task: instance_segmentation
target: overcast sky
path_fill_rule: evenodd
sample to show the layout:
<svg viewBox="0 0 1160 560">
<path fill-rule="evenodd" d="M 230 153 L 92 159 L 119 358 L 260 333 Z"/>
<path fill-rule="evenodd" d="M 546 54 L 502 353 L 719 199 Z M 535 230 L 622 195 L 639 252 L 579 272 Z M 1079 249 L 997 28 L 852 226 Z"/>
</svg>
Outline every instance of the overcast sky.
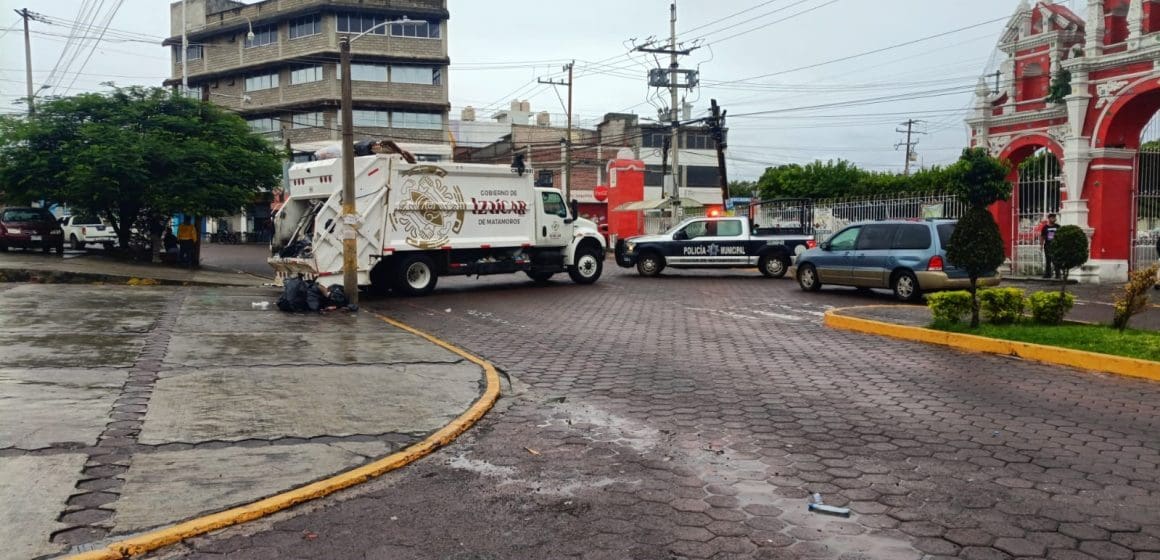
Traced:
<svg viewBox="0 0 1160 560">
<path fill-rule="evenodd" d="M 920 165 L 952 162 L 968 138 L 962 120 L 972 101 L 977 76 L 996 67 L 995 43 L 1006 19 L 1015 11 L 1019 0 L 678 0 L 678 40 L 687 47 L 700 46 L 680 64 L 698 68 L 703 86 L 687 93 L 695 117 L 705 115 L 712 97 L 730 114 L 730 178 L 756 178 L 766 166 L 842 157 L 870 169 L 901 171 L 904 151 L 893 147 L 905 137 L 894 130 L 909 118 L 918 119 Z M 658 65 L 651 55 L 630 54 L 633 38 L 639 45 L 650 37 L 668 40 L 669 0 L 588 0 L 581 2 L 530 0 L 449 0 L 450 93 L 453 119 L 465 105 L 473 105 L 482 118 L 516 98 L 530 100 L 533 111 L 549 110 L 555 123 L 563 123 L 565 90 L 535 83 L 538 77 L 560 79 L 562 63 L 575 59 L 574 114 L 587 126 L 608 112 L 636 112 L 643 118 L 655 118 L 661 101 L 667 106 L 668 93 L 647 89 L 646 69 Z M 101 82 L 159 85 L 169 72 L 170 51 L 157 44 L 125 39 L 161 38 L 169 33 L 167 0 L 123 0 L 108 26 L 120 39 L 103 41 L 84 67 L 82 55 L 63 76 L 59 70 L 46 93 L 102 91 Z M 1 112 L 22 110 L 12 102 L 24 95 L 23 45 L 18 16 L 11 11 L 22 7 L 63 20 L 76 20 L 83 0 L 0 0 L 0 105 Z M 32 39 L 34 80 L 43 85 L 60 58 L 70 28 L 34 22 Z M 1060 0 L 1083 16 L 1080 0 Z M 893 48 L 888 47 L 945 33 L 939 37 Z"/>
</svg>

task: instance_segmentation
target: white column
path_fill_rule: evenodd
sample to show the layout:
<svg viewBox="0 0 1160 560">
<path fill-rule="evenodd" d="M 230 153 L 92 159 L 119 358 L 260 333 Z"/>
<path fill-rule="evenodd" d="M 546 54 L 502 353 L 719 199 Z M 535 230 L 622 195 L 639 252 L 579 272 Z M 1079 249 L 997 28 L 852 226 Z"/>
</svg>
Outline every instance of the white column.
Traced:
<svg viewBox="0 0 1160 560">
<path fill-rule="evenodd" d="M 1072 71 L 1072 93 L 1065 98 L 1068 111 L 1068 131 L 1063 140 L 1064 156 L 1062 171 L 1066 197 L 1061 211 L 1060 222 L 1066 225 L 1077 225 L 1085 229 L 1089 229 L 1087 199 L 1082 199 L 1084 184 L 1091 160 L 1090 138 L 1082 136 L 1086 118 L 1086 113 L 1091 97 L 1088 72 L 1077 69 Z"/>
<path fill-rule="evenodd" d="M 1085 57 L 1094 57 L 1102 55 L 1103 38 L 1105 27 L 1103 0 L 1088 0 L 1088 5 L 1087 18 L 1085 28 Z"/>
<path fill-rule="evenodd" d="M 1127 23 L 1129 31 L 1128 44 L 1128 49 L 1137 49 L 1140 44 L 1140 40 L 1143 29 L 1143 0 L 1130 0 L 1127 16 Z"/>
</svg>

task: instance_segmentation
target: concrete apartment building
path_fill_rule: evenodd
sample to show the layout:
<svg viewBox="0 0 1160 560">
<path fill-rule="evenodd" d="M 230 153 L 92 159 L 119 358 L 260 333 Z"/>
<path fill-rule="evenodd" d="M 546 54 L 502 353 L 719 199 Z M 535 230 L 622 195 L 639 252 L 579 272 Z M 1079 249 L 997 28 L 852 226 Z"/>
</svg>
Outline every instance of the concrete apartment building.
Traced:
<svg viewBox="0 0 1160 560">
<path fill-rule="evenodd" d="M 451 160 L 451 149 L 447 141 L 448 83 L 447 0 L 266 0 L 249 4 L 228 0 L 189 0 L 171 3 L 171 36 L 163 43 L 173 50 L 172 78 L 165 84 L 179 87 L 182 79 L 181 54 L 183 10 L 189 47 L 186 53 L 190 94 L 241 113 L 255 130 L 280 143 L 289 140 L 296 151 L 310 152 L 340 140 L 338 42 L 340 35 L 354 36 L 387 21 L 392 22 L 352 42 L 352 79 L 355 138 L 392 138 L 426 160 Z"/>
</svg>

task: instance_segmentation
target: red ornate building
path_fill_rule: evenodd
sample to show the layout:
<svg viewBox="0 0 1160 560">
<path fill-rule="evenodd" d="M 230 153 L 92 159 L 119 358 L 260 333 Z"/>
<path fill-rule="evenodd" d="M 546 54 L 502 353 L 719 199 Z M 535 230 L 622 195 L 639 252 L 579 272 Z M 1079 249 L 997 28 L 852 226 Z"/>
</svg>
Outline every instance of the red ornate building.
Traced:
<svg viewBox="0 0 1160 560">
<path fill-rule="evenodd" d="M 997 45 L 1006 56 L 998 73 L 979 78 L 974 116 L 966 120 L 972 131 L 972 145 L 988 148 L 992 154 L 1014 163 L 1011 179 L 1015 185 L 1013 199 L 994 208 L 1014 268 L 1039 250 L 1035 231 L 1045 213 L 1058 212 L 1061 223 L 1080 225 L 1090 234 L 1092 258 L 1079 274 L 1081 281 L 1117 281 L 1125 279 L 1130 266 L 1134 263 L 1133 250 L 1138 243 L 1139 150 L 1142 132 L 1160 108 L 1160 0 L 1089 0 L 1085 18 L 1050 0 L 1030 4 L 1023 0 Z M 1042 191 L 1020 184 L 1018 164 L 1045 149 L 1059 159 Z M 1070 77 L 1070 92 L 1051 102 L 1052 84 L 1065 85 Z"/>
</svg>

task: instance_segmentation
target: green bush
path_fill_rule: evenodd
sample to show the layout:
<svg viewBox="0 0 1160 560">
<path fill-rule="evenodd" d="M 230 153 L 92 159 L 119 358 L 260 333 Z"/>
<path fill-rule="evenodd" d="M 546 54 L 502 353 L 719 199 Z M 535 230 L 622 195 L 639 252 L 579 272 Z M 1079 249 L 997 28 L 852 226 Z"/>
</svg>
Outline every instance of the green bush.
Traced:
<svg viewBox="0 0 1160 560">
<path fill-rule="evenodd" d="M 1071 294 L 1059 292 L 1051 292 L 1041 291 L 1032 294 L 1027 300 L 1034 320 L 1039 323 L 1052 325 L 1060 324 L 1074 305 L 1075 297 Z"/>
<path fill-rule="evenodd" d="M 1023 314 L 1025 305 L 1024 298 L 1024 291 L 1017 288 L 991 288 L 978 291 L 982 311 L 987 320 L 994 324 L 1011 324 L 1017 321 Z"/>
<path fill-rule="evenodd" d="M 972 295 L 966 291 L 949 291 L 928 294 L 926 298 L 936 324 L 956 324 L 965 316 L 972 312 Z"/>
</svg>

